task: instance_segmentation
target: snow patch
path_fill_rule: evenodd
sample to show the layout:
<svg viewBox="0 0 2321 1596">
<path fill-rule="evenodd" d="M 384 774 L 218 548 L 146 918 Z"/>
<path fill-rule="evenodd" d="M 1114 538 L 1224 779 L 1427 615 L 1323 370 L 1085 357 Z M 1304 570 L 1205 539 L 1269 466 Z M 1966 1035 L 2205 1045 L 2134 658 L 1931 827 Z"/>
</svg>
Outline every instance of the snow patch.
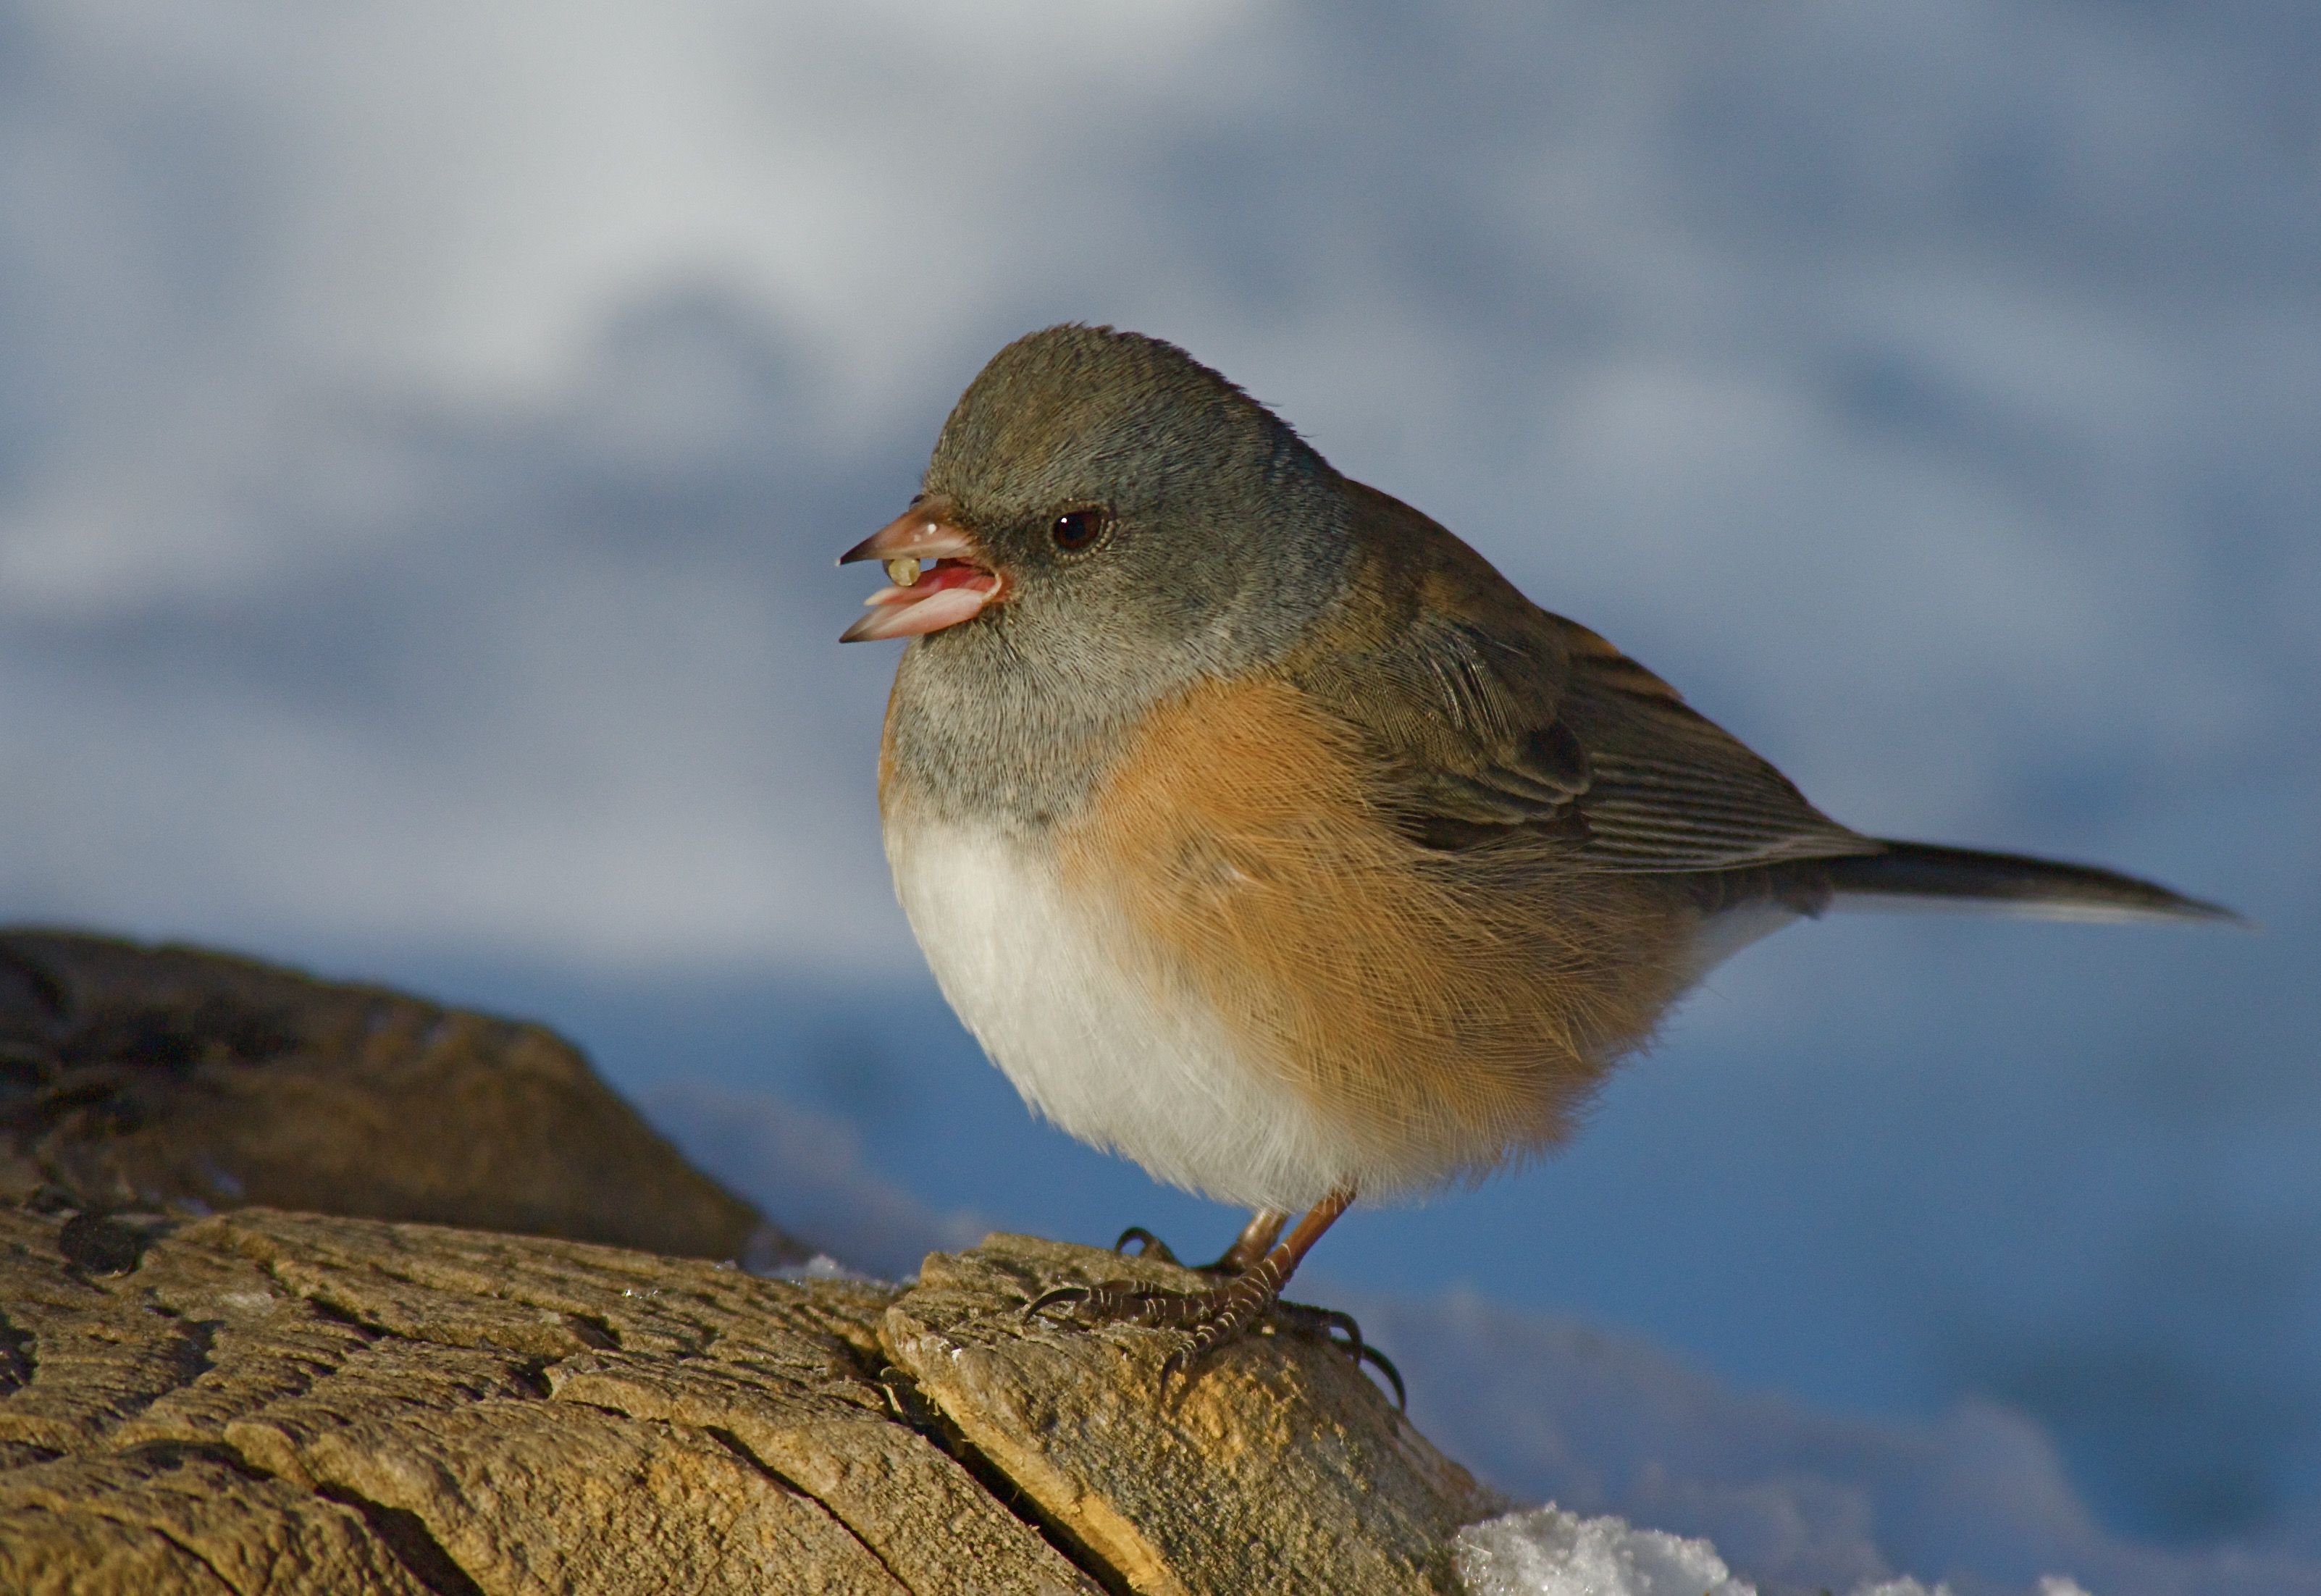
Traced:
<svg viewBox="0 0 2321 1596">
<path fill-rule="evenodd" d="M 1550 1504 L 1469 1526 L 1458 1534 L 1452 1549 L 1458 1572 L 1471 1596 L 1758 1596 L 1758 1586 L 1734 1576 L 1710 1541 L 1633 1527 L 1616 1515 L 1582 1518 Z M 1858 1584 L 1850 1596 L 1949 1596 L 1948 1587 L 1907 1577 Z M 2039 1582 L 2035 1596 L 2089 1596 L 2072 1579 L 2049 1575 Z"/>
</svg>

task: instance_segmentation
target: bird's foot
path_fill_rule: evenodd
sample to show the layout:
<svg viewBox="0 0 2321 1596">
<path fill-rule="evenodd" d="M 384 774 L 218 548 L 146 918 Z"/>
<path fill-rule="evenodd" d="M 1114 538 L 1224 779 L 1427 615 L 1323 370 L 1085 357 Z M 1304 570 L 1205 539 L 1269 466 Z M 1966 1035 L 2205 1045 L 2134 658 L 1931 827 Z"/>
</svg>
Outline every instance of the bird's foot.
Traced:
<svg viewBox="0 0 2321 1596">
<path fill-rule="evenodd" d="M 1268 1208 L 1257 1211 L 1223 1255 L 1209 1263 L 1193 1266 L 1198 1272 L 1219 1277 L 1238 1276 L 1259 1265 L 1277 1244 L 1288 1217 L 1282 1210 Z M 1142 1226 L 1132 1226 L 1121 1233 L 1112 1250 L 1123 1254 L 1133 1240 L 1140 1245 L 1137 1255 L 1184 1266 L 1165 1242 Z"/>
<path fill-rule="evenodd" d="M 1389 1358 L 1363 1340 L 1357 1320 L 1343 1311 L 1283 1300 L 1269 1271 L 1254 1267 L 1206 1290 L 1182 1291 L 1119 1281 L 1052 1288 L 1028 1303 L 1024 1312 L 1027 1320 L 1055 1308 L 1068 1308 L 1067 1321 L 1089 1328 L 1114 1323 L 1184 1331 L 1184 1340 L 1163 1363 L 1160 1383 L 1164 1398 L 1172 1377 L 1182 1373 L 1189 1384 L 1201 1363 L 1215 1350 L 1252 1333 L 1268 1319 L 1288 1332 L 1339 1348 L 1361 1365 L 1375 1365 L 1394 1390 L 1398 1409 L 1407 1409 L 1404 1380 Z M 1166 1247 L 1149 1241 L 1142 1255 L 1167 1257 Z"/>
</svg>

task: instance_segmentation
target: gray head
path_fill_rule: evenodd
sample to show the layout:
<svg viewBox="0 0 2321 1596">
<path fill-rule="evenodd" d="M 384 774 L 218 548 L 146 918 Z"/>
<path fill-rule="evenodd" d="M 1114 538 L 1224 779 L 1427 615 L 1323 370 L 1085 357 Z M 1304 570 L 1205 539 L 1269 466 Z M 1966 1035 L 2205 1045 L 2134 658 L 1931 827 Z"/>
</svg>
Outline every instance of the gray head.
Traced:
<svg viewBox="0 0 2321 1596">
<path fill-rule="evenodd" d="M 1281 657 L 1341 593 L 1352 549 L 1340 478 L 1288 426 L 1221 376 L 1167 342 L 1107 328 L 1065 324 L 1030 334 L 1001 350 L 970 384 L 946 421 L 912 510 L 845 557 L 887 560 L 904 585 L 882 590 L 849 639 L 909 635 L 888 722 L 893 755 L 943 791 L 1030 816 L 1067 806 L 1097 745 L 1133 725 L 1142 709 L 1209 676 L 1237 674 Z"/>
<path fill-rule="evenodd" d="M 1170 344 L 1137 334 L 1069 324 L 1030 334 L 1001 350 L 969 385 L 947 420 L 927 468 L 915 515 L 966 535 L 963 560 L 998 574 L 995 601 L 924 634 L 913 648 L 959 670 L 1016 668 L 1165 689 L 1209 670 L 1239 669 L 1281 652 L 1337 591 L 1346 553 L 1345 515 L 1333 470 L 1284 423 L 1224 378 Z M 882 557 L 900 545 L 890 528 L 886 547 L 865 543 L 857 554 Z"/>
</svg>

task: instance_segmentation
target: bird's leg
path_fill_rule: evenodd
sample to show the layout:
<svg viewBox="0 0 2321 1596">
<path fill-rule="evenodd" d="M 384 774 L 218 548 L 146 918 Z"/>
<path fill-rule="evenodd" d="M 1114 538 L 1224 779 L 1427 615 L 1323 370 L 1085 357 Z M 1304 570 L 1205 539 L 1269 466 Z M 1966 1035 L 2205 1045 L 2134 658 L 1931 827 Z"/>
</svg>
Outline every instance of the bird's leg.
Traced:
<svg viewBox="0 0 2321 1596">
<path fill-rule="evenodd" d="M 1234 1277 L 1252 1268 L 1274 1247 L 1290 1217 L 1283 1210 L 1269 1208 L 1258 1210 L 1223 1254 L 1201 1272 Z"/>
<path fill-rule="evenodd" d="M 1253 1218 L 1225 1258 L 1262 1245 L 1264 1250 L 1222 1283 L 1205 1290 L 1184 1292 L 1121 1281 L 1051 1289 L 1026 1305 L 1027 1318 L 1051 1307 L 1069 1303 L 1071 1319 L 1087 1326 L 1124 1322 L 1187 1331 L 1187 1340 L 1163 1365 L 1163 1386 L 1173 1373 L 1189 1373 L 1209 1352 L 1248 1333 L 1279 1301 L 1279 1291 L 1311 1247 L 1353 1200 L 1353 1190 L 1344 1187 L 1309 1210 L 1287 1236 L 1275 1239 L 1286 1217 L 1264 1210 Z M 1348 1332 L 1347 1345 L 1357 1359 L 1380 1363 L 1399 1391 L 1401 1382 L 1383 1359 L 1364 1345 L 1348 1315 L 1290 1305 L 1285 1317 L 1295 1328 L 1334 1340 L 1333 1328 Z"/>
<path fill-rule="evenodd" d="M 1188 1328 L 1221 1323 L 1225 1328 L 1201 1346 L 1201 1352 L 1242 1332 L 1278 1298 L 1279 1290 L 1313 1245 L 1353 1199 L 1350 1187 L 1333 1194 L 1308 1212 L 1288 1236 L 1273 1243 L 1261 1256 L 1222 1283 L 1206 1290 L 1186 1292 L 1117 1281 L 1089 1286 L 1065 1286 L 1049 1290 L 1025 1307 L 1027 1318 L 1059 1304 L 1071 1304 L 1071 1318 L 1086 1325 L 1132 1322 L 1157 1327 Z M 1262 1212 L 1243 1233 L 1244 1240 L 1268 1218 Z"/>
<path fill-rule="evenodd" d="M 1251 1267 L 1274 1245 L 1289 1217 L 1284 1210 L 1266 1208 L 1257 1211 L 1224 1253 L 1214 1262 L 1196 1267 L 1199 1273 L 1224 1276 L 1237 1275 Z M 1180 1262 L 1167 1244 L 1145 1227 L 1135 1226 L 1122 1231 L 1112 1250 L 1124 1253 L 1132 1240 L 1139 1245 L 1138 1255 L 1172 1263 Z"/>
</svg>

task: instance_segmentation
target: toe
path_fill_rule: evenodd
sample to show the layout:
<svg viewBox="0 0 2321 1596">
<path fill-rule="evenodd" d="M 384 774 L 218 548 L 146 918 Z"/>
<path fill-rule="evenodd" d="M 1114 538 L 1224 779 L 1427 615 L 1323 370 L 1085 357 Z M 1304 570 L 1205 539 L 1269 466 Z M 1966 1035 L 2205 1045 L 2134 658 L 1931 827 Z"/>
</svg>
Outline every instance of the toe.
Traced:
<svg viewBox="0 0 2321 1596">
<path fill-rule="evenodd" d="M 1167 1244 L 1149 1230 L 1140 1226 L 1132 1226 L 1123 1231 L 1114 1245 L 1113 1252 L 1123 1253 L 1132 1240 L 1140 1244 L 1137 1256 L 1154 1259 L 1173 1264 L 1180 1262 Z"/>
<path fill-rule="evenodd" d="M 1023 1317 L 1026 1321 L 1035 1318 L 1051 1307 L 1067 1303 L 1078 1307 L 1088 1302 L 1093 1294 L 1090 1287 L 1072 1285 L 1051 1288 L 1028 1302 L 1023 1311 Z"/>
</svg>

